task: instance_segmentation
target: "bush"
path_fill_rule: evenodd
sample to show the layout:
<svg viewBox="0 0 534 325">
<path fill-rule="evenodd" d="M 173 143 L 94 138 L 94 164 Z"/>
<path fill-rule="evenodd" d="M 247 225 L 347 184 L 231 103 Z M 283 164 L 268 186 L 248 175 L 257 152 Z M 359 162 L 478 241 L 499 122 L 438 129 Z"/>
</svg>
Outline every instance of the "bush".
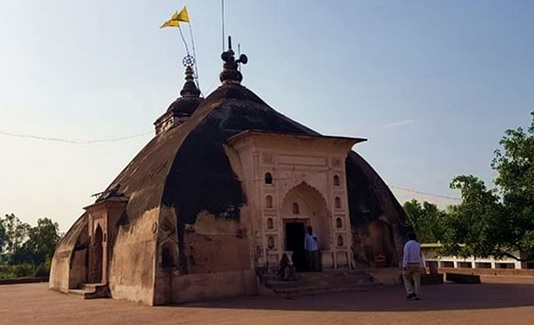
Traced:
<svg viewBox="0 0 534 325">
<path fill-rule="evenodd" d="M 50 268 L 50 267 L 48 263 L 41 263 L 35 268 L 34 275 L 36 277 L 45 277 L 49 276 Z"/>
<path fill-rule="evenodd" d="M 20 265 L 15 265 L 12 267 L 12 271 L 16 278 L 17 277 L 29 277 L 34 276 L 34 266 L 30 264 L 18 264 Z"/>
</svg>

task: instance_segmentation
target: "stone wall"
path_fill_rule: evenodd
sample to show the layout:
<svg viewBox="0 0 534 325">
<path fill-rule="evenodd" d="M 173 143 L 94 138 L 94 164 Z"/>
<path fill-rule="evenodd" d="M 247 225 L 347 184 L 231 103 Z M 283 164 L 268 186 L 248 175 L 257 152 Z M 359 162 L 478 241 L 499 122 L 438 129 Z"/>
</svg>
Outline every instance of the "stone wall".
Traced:
<svg viewBox="0 0 534 325">
<path fill-rule="evenodd" d="M 49 283 L 49 288 L 63 292 L 68 292 L 69 288 L 74 288 L 71 280 L 71 276 L 76 270 L 71 268 L 71 258 L 81 233 L 83 232 L 87 224 L 87 216 L 84 214 L 79 218 L 65 235 L 57 246 L 51 264 Z"/>
<path fill-rule="evenodd" d="M 251 295 L 257 294 L 256 274 L 252 269 L 247 271 L 227 272 L 207 273 L 175 276 L 172 280 L 172 302 L 179 303 L 224 297 Z"/>
<path fill-rule="evenodd" d="M 132 224 L 121 225 L 118 229 L 114 239 L 109 268 L 109 277 L 108 281 L 111 294 L 114 299 L 119 299 L 137 302 L 142 302 L 150 305 L 154 305 L 154 275 L 156 248 L 156 241 L 159 209 L 153 209 L 146 212 Z"/>
<path fill-rule="evenodd" d="M 497 269 L 475 268 L 438 268 L 438 273 L 454 273 L 476 275 L 484 275 L 505 276 L 534 276 L 534 269 Z"/>
</svg>

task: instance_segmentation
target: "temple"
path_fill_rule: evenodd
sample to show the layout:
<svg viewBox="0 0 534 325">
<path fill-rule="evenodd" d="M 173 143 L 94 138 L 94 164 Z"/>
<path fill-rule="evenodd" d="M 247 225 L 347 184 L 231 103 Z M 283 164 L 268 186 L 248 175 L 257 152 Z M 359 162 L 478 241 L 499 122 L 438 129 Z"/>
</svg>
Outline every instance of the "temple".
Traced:
<svg viewBox="0 0 534 325">
<path fill-rule="evenodd" d="M 319 239 L 321 272 L 360 271 L 376 275 L 380 269 L 390 269 L 397 280 L 403 240 L 409 227 L 405 213 L 385 183 L 367 162 L 351 148 L 365 139 L 323 135 L 279 113 L 243 85 L 239 65 L 248 61 L 244 54 L 237 58 L 231 48 L 222 54 L 224 65 L 220 77 L 221 85 L 204 99 L 195 82 L 193 60 L 185 61 L 185 83 L 179 96 L 155 122 L 155 135 L 72 226 L 57 247 L 52 263 L 49 287 L 65 293 L 81 292 L 87 296 L 103 296 L 155 305 L 230 296 L 263 294 L 268 291 L 262 277 L 276 272 L 282 254 L 288 253 L 298 273 L 305 273 L 304 238 L 306 226 L 312 226 Z"/>
</svg>

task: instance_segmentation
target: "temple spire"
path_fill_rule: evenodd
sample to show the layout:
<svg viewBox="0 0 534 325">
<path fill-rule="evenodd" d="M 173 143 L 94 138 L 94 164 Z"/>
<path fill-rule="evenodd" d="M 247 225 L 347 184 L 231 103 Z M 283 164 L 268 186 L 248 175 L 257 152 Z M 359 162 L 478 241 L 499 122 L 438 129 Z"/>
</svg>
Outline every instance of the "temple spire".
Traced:
<svg viewBox="0 0 534 325">
<path fill-rule="evenodd" d="M 231 38 L 229 35 L 228 39 L 228 43 L 229 49 L 221 54 L 221 59 L 224 61 L 223 70 L 220 75 L 220 80 L 224 86 L 224 84 L 240 84 L 243 78 L 241 73 L 238 69 L 240 63 L 245 64 L 249 61 L 245 54 L 241 54 L 238 60 L 235 59 L 235 53 L 232 48 Z"/>
<path fill-rule="evenodd" d="M 201 93 L 197 86 L 195 82 L 194 70 L 193 68 L 195 61 L 192 56 L 188 55 L 181 61 L 185 67 L 185 80 L 186 80 L 180 93 L 181 97 L 199 97 Z"/>
</svg>

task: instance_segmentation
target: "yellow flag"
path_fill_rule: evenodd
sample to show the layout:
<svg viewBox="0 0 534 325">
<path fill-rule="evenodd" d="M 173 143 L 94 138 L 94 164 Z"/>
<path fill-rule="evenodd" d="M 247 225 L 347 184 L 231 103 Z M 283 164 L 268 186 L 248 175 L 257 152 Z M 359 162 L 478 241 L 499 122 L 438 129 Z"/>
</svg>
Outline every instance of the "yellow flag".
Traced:
<svg viewBox="0 0 534 325">
<path fill-rule="evenodd" d="M 188 12 L 186 7 L 184 6 L 182 10 L 177 14 L 176 20 L 183 22 L 187 22 L 188 23 L 190 22 Z"/>
<path fill-rule="evenodd" d="M 179 27 L 179 13 L 177 12 L 175 12 L 169 20 L 163 23 L 160 27 L 160 28 L 171 27 Z"/>
</svg>

